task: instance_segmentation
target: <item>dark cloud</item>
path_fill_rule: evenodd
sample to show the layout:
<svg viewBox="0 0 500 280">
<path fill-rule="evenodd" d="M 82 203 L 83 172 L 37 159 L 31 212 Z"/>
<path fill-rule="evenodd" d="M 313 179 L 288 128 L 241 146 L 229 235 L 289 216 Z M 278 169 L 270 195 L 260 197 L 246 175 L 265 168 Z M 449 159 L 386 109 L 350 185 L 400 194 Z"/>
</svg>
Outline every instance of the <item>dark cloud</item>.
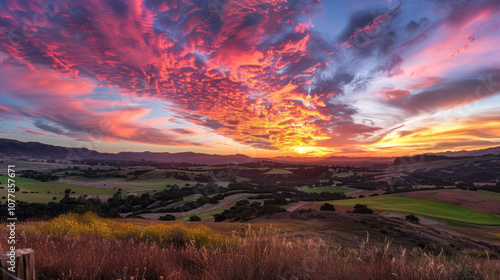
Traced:
<svg viewBox="0 0 500 280">
<path fill-rule="evenodd" d="M 64 132 L 63 130 L 57 127 L 52 126 L 44 123 L 43 121 L 39 120 L 35 120 L 33 123 L 33 125 L 43 130 L 57 134 L 63 134 Z"/>
<path fill-rule="evenodd" d="M 472 74 L 470 76 L 455 80 L 444 80 L 437 83 L 428 89 L 409 95 L 405 97 L 392 100 L 389 103 L 406 111 L 412 115 L 418 114 L 419 112 L 434 113 L 438 111 L 450 109 L 469 104 L 493 95 L 500 92 L 500 69 L 490 69 Z"/>
<path fill-rule="evenodd" d="M 347 25 L 344 29 L 339 37 L 339 41 L 346 41 L 358 30 L 362 28 L 371 24 L 375 18 L 385 13 L 386 11 L 378 9 L 368 9 L 360 11 L 355 13 L 351 16 Z"/>
</svg>

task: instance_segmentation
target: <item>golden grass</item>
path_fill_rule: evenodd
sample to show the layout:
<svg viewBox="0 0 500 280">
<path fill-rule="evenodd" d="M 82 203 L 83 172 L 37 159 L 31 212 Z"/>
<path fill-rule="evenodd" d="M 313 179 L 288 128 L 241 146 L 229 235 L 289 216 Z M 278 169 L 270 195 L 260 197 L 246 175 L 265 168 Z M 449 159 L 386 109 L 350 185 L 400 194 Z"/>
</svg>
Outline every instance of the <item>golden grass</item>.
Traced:
<svg viewBox="0 0 500 280">
<path fill-rule="evenodd" d="M 163 224 L 151 224 L 144 226 L 131 223 L 118 222 L 111 219 L 100 218 L 97 214 L 90 212 L 83 214 L 70 213 L 61 215 L 48 222 L 35 226 L 35 233 L 43 235 L 60 235 L 76 237 L 88 236 L 111 240 L 120 239 L 134 239 L 144 241 L 153 241 L 162 244 L 175 244 L 180 245 L 192 242 L 197 246 L 219 247 L 226 243 L 226 236 L 221 234 L 214 233 L 211 229 L 203 225 L 193 227 L 189 227 L 183 223 Z"/>
<path fill-rule="evenodd" d="M 330 279 L 363 280 L 410 279 L 495 279 L 500 273 L 500 261 L 466 253 L 452 256 L 430 253 L 417 248 L 409 249 L 393 246 L 388 242 L 383 246 L 373 245 L 369 239 L 361 240 L 356 248 L 345 247 L 332 241 L 319 238 L 294 237 L 279 233 L 279 229 L 272 227 L 253 228 L 248 225 L 244 230 L 222 237 L 203 226 L 185 226 L 178 224 L 139 225 L 98 218 L 94 214 L 78 215 L 71 214 L 61 216 L 49 222 L 35 224 L 18 239 L 18 248 L 34 248 L 38 279 L 133 279 L 159 279 L 194 280 L 309 279 L 325 280 Z M 176 246 L 173 237 L 181 230 L 183 246 Z M 9 248 L 5 238 L 0 241 L 0 250 Z M 212 244 L 211 239 L 219 240 Z"/>
</svg>

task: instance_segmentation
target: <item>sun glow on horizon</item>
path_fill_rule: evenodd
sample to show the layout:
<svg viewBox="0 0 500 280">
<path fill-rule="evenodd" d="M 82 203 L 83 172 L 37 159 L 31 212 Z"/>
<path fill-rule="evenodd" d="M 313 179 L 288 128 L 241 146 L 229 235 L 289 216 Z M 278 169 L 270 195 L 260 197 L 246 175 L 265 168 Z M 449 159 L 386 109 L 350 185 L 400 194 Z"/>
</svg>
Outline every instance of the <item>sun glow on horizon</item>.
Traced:
<svg viewBox="0 0 500 280">
<path fill-rule="evenodd" d="M 331 155 L 380 156 L 481 148 L 499 146 L 500 93 L 500 7 L 495 0 L 467 1 L 457 4 L 452 1 L 400 0 L 396 6 L 390 1 L 365 1 L 374 7 L 370 11 L 336 1 L 287 0 L 231 1 L 231 9 L 213 9 L 214 1 L 121 1 L 119 6 L 107 1 L 80 0 L 66 2 L 56 11 L 46 11 L 34 0 L 6 2 L 0 10 L 0 18 L 5 21 L 0 27 L 0 137 L 29 140 L 34 137 L 47 143 L 63 143 L 67 146 L 88 143 L 104 151 L 130 150 L 183 151 L 224 154 L 243 154 L 262 157 L 283 156 L 322 157 Z M 43 24 L 25 21 L 38 13 L 45 15 Z"/>
</svg>

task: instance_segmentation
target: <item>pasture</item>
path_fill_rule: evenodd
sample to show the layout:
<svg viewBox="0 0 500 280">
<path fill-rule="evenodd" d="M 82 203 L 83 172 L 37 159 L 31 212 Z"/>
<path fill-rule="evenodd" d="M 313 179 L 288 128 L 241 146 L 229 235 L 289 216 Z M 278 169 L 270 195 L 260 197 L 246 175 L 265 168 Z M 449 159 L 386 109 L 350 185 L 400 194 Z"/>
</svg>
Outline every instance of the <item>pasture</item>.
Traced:
<svg viewBox="0 0 500 280">
<path fill-rule="evenodd" d="M 52 201 L 59 202 L 65 195 L 65 190 L 69 188 L 73 193 L 69 195 L 87 195 L 91 197 L 93 195 L 111 195 L 117 192 L 117 190 L 108 188 L 103 188 L 69 184 L 56 182 L 43 182 L 41 183 L 18 184 L 20 191 L 15 193 L 16 197 L 16 200 L 32 203 L 47 203 Z M 2 197 L 1 202 L 3 203 L 7 200 Z M 56 200 L 52 199 L 56 196 Z"/>
<path fill-rule="evenodd" d="M 397 196 L 402 196 L 412 198 L 431 200 L 448 203 L 479 211 L 482 212 L 495 215 L 500 215 L 500 194 L 491 192 L 477 191 L 471 191 L 456 189 L 439 189 L 434 190 L 429 190 L 409 192 L 394 194 Z"/>
<path fill-rule="evenodd" d="M 329 186 L 325 186 L 327 187 L 318 187 L 314 188 L 302 187 L 301 190 L 307 193 L 313 193 L 330 192 L 349 193 L 356 191 L 358 190 L 350 188 L 345 187 Z"/>
<path fill-rule="evenodd" d="M 328 201 L 335 205 L 348 206 L 352 207 L 357 204 L 364 204 L 373 209 L 414 214 L 419 215 L 446 220 L 473 224 L 486 225 L 491 225 L 496 226 L 500 225 L 500 217 L 471 209 L 448 203 L 423 199 L 411 198 L 399 196 L 379 196 L 375 197 L 371 197 L 354 199 Z"/>
<path fill-rule="evenodd" d="M 353 176 L 355 174 L 352 172 L 344 172 L 340 173 L 336 173 L 332 175 L 332 178 L 344 178 Z"/>
<path fill-rule="evenodd" d="M 281 175 L 292 174 L 292 172 L 288 170 L 284 169 L 272 169 L 270 170 L 261 174 L 265 175 Z"/>
<path fill-rule="evenodd" d="M 165 190 L 167 185 L 177 185 L 181 188 L 185 186 L 186 183 L 192 185 L 194 185 L 198 182 L 194 181 L 188 181 L 177 179 L 171 177 L 169 178 L 161 178 L 141 179 L 137 179 L 129 181 L 123 181 L 114 183 L 114 184 L 131 186 L 141 190 Z"/>
<path fill-rule="evenodd" d="M 8 179 L 12 179 L 14 180 L 16 185 L 18 184 L 31 183 L 36 183 L 41 181 L 39 180 L 29 178 L 19 177 L 17 176 L 13 178 L 11 178 L 7 176 L 0 176 L 0 185 L 7 185 L 8 183 Z"/>
</svg>

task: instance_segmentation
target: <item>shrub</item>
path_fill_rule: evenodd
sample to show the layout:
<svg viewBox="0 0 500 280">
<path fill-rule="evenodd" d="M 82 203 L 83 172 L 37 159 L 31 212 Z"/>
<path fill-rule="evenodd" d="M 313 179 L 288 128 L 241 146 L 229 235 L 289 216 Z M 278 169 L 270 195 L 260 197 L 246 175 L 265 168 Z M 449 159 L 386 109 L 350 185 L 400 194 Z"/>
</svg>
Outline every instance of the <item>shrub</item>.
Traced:
<svg viewBox="0 0 500 280">
<path fill-rule="evenodd" d="M 354 210 L 353 213 L 368 214 L 372 214 L 373 212 L 367 205 L 361 204 L 357 204 L 354 206 Z"/>
<path fill-rule="evenodd" d="M 219 222 L 225 220 L 226 218 L 226 216 L 222 214 L 215 214 L 213 215 L 214 219 L 215 222 Z"/>
<path fill-rule="evenodd" d="M 411 215 L 408 215 L 404 218 L 408 221 L 414 223 L 419 223 L 419 218 L 414 215 L 410 214 Z"/>
<path fill-rule="evenodd" d="M 240 200 L 236 202 L 235 206 L 248 206 L 250 204 L 248 200 L 246 199 L 242 199 L 244 200 Z"/>
<path fill-rule="evenodd" d="M 336 211 L 335 207 L 333 207 L 335 206 L 329 203 L 323 203 L 325 204 L 321 205 L 320 210 L 323 211 Z"/>
<path fill-rule="evenodd" d="M 198 216 L 194 215 L 189 217 L 189 221 L 201 221 L 201 218 Z"/>
<path fill-rule="evenodd" d="M 164 216 L 161 216 L 159 219 L 159 220 L 164 221 L 171 221 L 176 219 L 177 218 L 173 215 L 168 214 Z"/>
</svg>

